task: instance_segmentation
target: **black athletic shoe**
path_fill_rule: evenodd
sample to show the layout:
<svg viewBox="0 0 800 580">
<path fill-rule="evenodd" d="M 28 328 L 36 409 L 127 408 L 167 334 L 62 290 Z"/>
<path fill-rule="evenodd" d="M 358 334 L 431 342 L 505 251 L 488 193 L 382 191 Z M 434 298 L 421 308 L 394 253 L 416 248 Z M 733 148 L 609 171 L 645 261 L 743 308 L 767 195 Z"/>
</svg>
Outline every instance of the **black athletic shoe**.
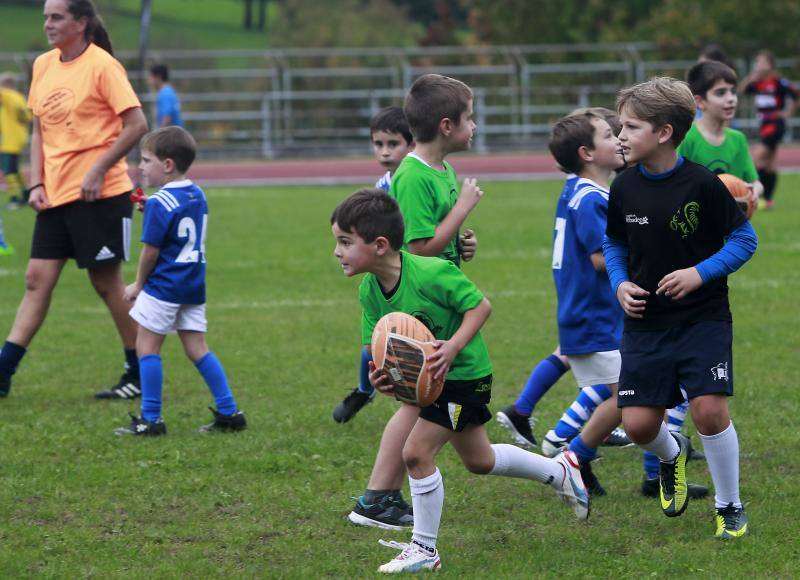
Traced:
<svg viewBox="0 0 800 580">
<path fill-rule="evenodd" d="M 140 379 L 127 372 L 120 377 L 119 382 L 115 385 L 106 390 L 96 392 L 94 396 L 99 399 L 111 399 L 128 400 L 135 399 L 141 396 Z"/>
<path fill-rule="evenodd" d="M 745 510 L 743 506 L 738 508 L 734 507 L 733 504 L 729 504 L 723 508 L 716 508 L 716 520 L 717 528 L 715 533 L 715 537 L 725 540 L 738 538 L 748 534 L 748 519 Z"/>
<path fill-rule="evenodd" d="M 363 393 L 357 386 L 345 398 L 341 403 L 336 406 L 333 412 L 333 420 L 339 423 L 346 423 L 351 419 L 367 404 L 372 401 L 376 392 L 374 389 L 370 394 Z"/>
<path fill-rule="evenodd" d="M 213 413 L 214 421 L 208 424 L 201 426 L 199 432 L 228 431 L 240 431 L 245 429 L 247 424 L 245 417 L 242 411 L 237 411 L 232 415 L 224 415 L 209 406 L 209 410 Z"/>
<path fill-rule="evenodd" d="M 687 461 L 706 461 L 706 458 L 704 454 L 694 448 L 692 442 L 691 438 L 687 437 L 689 444 L 689 450 L 688 454 Z"/>
<path fill-rule="evenodd" d="M 386 495 L 379 502 L 372 504 L 366 504 L 362 495 L 357 500 L 355 506 L 348 516 L 348 520 L 356 525 L 399 531 L 413 526 L 414 521 L 411 507 L 401 497 Z"/>
<path fill-rule="evenodd" d="M 142 417 L 138 417 L 130 413 L 131 422 L 128 426 L 115 429 L 114 433 L 118 435 L 149 436 L 157 436 L 166 435 L 166 426 L 161 417 L 152 422 L 146 420 Z"/>
<path fill-rule="evenodd" d="M 0 375 L 0 398 L 4 398 L 8 396 L 11 386 L 11 376 Z"/>
<path fill-rule="evenodd" d="M 613 430 L 603 442 L 602 446 L 619 447 L 623 448 L 633 446 L 634 444 L 627 435 L 623 428 L 618 427 Z"/>
<path fill-rule="evenodd" d="M 581 464 L 580 472 L 586 489 L 590 497 L 598 497 L 607 495 L 607 493 L 593 472 L 591 465 L 591 463 Z"/>
<path fill-rule="evenodd" d="M 533 417 L 521 415 L 515 409 L 513 403 L 497 413 L 496 418 L 499 424 L 510 432 L 515 443 L 525 448 L 536 447 L 538 444 L 532 430 Z"/>
<path fill-rule="evenodd" d="M 645 476 L 642 483 L 641 490 L 643 496 L 655 498 L 659 497 L 659 477 L 649 479 Z M 687 483 L 687 492 L 690 499 L 698 499 L 706 497 L 708 495 L 709 491 L 708 487 L 699 484 Z"/>
</svg>

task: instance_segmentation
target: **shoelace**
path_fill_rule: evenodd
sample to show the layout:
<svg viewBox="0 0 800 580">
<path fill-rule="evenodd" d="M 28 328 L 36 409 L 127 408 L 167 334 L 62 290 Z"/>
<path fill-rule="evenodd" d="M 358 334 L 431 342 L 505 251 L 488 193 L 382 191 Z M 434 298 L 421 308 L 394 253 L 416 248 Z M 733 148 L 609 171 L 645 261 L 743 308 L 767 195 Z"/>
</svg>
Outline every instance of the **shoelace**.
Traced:
<svg viewBox="0 0 800 580">
<path fill-rule="evenodd" d="M 661 473 L 660 482 L 666 494 L 674 495 L 675 491 L 674 480 L 675 482 L 675 464 L 661 463 Z"/>
<path fill-rule="evenodd" d="M 717 513 L 723 520 L 725 529 L 735 529 L 738 524 L 739 516 L 741 512 L 730 503 L 724 508 L 718 509 Z"/>
<path fill-rule="evenodd" d="M 621 438 L 627 438 L 627 435 L 623 428 L 617 427 L 612 431 L 612 435 Z"/>
</svg>

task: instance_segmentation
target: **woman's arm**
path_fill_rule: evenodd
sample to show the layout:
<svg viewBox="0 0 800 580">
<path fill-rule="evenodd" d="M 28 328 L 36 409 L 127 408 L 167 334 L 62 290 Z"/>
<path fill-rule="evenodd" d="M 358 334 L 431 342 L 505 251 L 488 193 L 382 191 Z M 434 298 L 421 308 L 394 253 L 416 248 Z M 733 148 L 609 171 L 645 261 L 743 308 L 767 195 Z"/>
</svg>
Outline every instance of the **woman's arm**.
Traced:
<svg viewBox="0 0 800 580">
<path fill-rule="evenodd" d="M 44 158 L 42 145 L 41 126 L 38 117 L 34 117 L 33 121 L 31 139 L 30 166 L 30 176 L 31 182 L 34 186 L 30 190 L 28 204 L 37 212 L 50 207 L 45 187 L 43 184 L 44 166 Z"/>
<path fill-rule="evenodd" d="M 134 107 L 119 114 L 123 123 L 123 128 L 117 139 L 111 146 L 97 161 L 84 178 L 81 188 L 81 199 L 91 202 L 100 198 L 102 186 L 106 172 L 118 161 L 129 153 L 147 131 L 147 121 L 140 107 Z"/>
</svg>

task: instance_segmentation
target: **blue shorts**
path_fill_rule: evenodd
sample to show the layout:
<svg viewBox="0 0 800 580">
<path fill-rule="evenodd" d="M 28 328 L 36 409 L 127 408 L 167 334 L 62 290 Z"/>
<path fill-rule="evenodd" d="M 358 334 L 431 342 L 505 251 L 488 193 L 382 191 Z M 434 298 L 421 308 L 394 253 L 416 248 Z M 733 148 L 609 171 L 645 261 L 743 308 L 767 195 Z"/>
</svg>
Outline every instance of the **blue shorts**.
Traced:
<svg viewBox="0 0 800 580">
<path fill-rule="evenodd" d="M 645 406 L 672 408 L 685 400 L 679 387 L 684 387 L 689 400 L 701 395 L 716 394 L 733 395 L 732 356 L 732 323 L 725 321 L 706 321 L 662 330 L 648 331 L 624 331 L 620 350 L 622 362 L 618 392 L 618 407 Z"/>
</svg>

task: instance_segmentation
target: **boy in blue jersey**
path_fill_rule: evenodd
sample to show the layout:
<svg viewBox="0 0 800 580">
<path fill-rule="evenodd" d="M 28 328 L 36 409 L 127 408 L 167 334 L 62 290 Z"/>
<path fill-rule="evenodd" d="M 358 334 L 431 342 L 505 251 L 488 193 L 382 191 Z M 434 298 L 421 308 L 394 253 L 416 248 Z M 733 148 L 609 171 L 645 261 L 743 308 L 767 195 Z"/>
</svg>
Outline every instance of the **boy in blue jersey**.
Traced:
<svg viewBox="0 0 800 580">
<path fill-rule="evenodd" d="M 206 257 L 205 247 L 208 210 L 204 192 L 184 176 L 196 156 L 196 143 L 190 134 L 182 128 L 171 126 L 154 131 L 142 137 L 140 170 L 145 185 L 160 188 L 145 202 L 141 253 L 135 282 L 125 288 L 125 300 L 135 301 L 129 315 L 138 322 L 137 345 L 140 367 L 142 398 L 141 417 L 133 416 L 130 425 L 114 431 L 119 435 L 154 436 L 166 434 L 166 426 L 161 416 L 163 373 L 160 351 L 167 333 L 177 332 L 188 358 L 192 361 L 211 391 L 217 406 L 213 422 L 201 427 L 201 431 L 237 431 L 246 428 L 245 415 L 238 409 L 222 366 L 206 345 L 205 290 Z"/>
<path fill-rule="evenodd" d="M 371 139 L 374 155 L 386 172 L 376 183 L 375 188 L 389 193 L 392 175 L 406 155 L 414 149 L 415 143 L 403 110 L 400 106 L 390 106 L 381 110 L 372 118 L 370 126 Z M 359 366 L 359 383 L 333 411 L 333 418 L 336 422 L 345 423 L 354 417 L 365 405 L 373 400 L 375 391 L 368 380 L 368 363 L 371 357 L 367 349 L 363 349 Z"/>
<path fill-rule="evenodd" d="M 617 106 L 623 127 L 619 137 L 628 162 L 634 165 L 614 180 L 610 194 L 606 235 L 603 248 L 612 288 L 625 313 L 618 403 L 627 434 L 636 444 L 660 458 L 660 499 L 663 512 L 671 518 L 682 514 L 689 503 L 685 469 L 689 443 L 683 435 L 671 433 L 663 420 L 664 410 L 682 401 L 681 385 L 688 397 L 715 488 L 716 537 L 728 540 L 746 535 L 749 522 L 739 495 L 739 440 L 729 414 L 727 398 L 733 394 L 732 355 L 732 320 L 728 298 L 727 276 L 743 265 L 754 254 L 758 240 L 749 222 L 720 180 L 711 171 L 680 156 L 676 151 L 695 118 L 695 99 L 685 83 L 669 78 L 658 78 L 620 91 Z"/>
<path fill-rule="evenodd" d="M 539 401 L 570 367 L 567 357 L 562 354 L 558 345 L 554 352 L 539 363 L 533 370 L 525 386 L 515 402 L 497 413 L 497 419 L 500 425 L 508 429 L 516 443 L 524 447 L 534 447 L 537 443 L 531 428 L 534 421 L 532 413 Z M 557 446 L 565 446 L 581 429 L 593 412 L 596 407 L 611 395 L 606 385 L 591 385 L 581 389 L 575 401 L 565 412 L 555 429 L 548 432 L 542 445 L 543 454 L 553 457 L 558 453 Z M 580 116 L 589 113 L 605 120 L 611 128 L 614 135 L 619 133 L 618 117 L 613 111 L 601 107 L 576 109 L 570 114 Z M 557 216 L 572 197 L 579 177 L 573 173 L 568 173 L 559 198 Z M 620 428 L 611 434 L 605 441 L 606 445 L 623 446 L 630 443 Z M 553 271 L 560 269 L 562 257 L 555 242 L 561 239 L 557 228 L 554 237 Z"/>
<path fill-rule="evenodd" d="M 491 306 L 477 287 L 451 262 L 434 257 L 418 256 L 402 250 L 405 224 L 398 203 L 384 192 L 372 189 L 355 192 L 334 209 L 331 219 L 332 232 L 336 240 L 335 255 L 346 276 L 365 274 L 359 288 L 359 298 L 362 308 L 362 340 L 368 345 L 378 319 L 391 312 L 405 312 L 426 321 L 435 337 L 435 352 L 428 357 L 429 371 L 434 379 L 445 379 L 441 396 L 433 404 L 422 409 L 403 404 L 402 409 L 411 411 L 412 422 L 403 434 L 395 433 L 408 472 L 414 510 L 413 533 L 410 543 L 380 542 L 402 552 L 378 570 L 385 573 L 413 572 L 439 569 L 441 561 L 436 547 L 445 494 L 441 473 L 434 463 L 435 457 L 446 443 L 451 442 L 466 468 L 472 473 L 530 479 L 549 485 L 571 507 L 579 521 L 589 517 L 589 499 L 582 483 L 575 455 L 567 451 L 552 460 L 507 444 L 490 445 L 484 424 L 492 418 L 487 406 L 491 397 L 492 365 L 480 331 L 491 312 Z M 392 394 L 392 386 L 385 371 L 370 364 L 370 382 L 385 394 Z M 387 424 L 383 438 L 391 437 L 393 419 Z"/>
<path fill-rule="evenodd" d="M 181 104 L 176 92 L 169 82 L 169 70 L 165 64 L 156 64 L 151 67 L 148 82 L 153 89 L 157 91 L 156 102 L 156 127 L 164 127 L 172 125 L 179 126 L 183 126 L 181 114 Z"/>
</svg>

